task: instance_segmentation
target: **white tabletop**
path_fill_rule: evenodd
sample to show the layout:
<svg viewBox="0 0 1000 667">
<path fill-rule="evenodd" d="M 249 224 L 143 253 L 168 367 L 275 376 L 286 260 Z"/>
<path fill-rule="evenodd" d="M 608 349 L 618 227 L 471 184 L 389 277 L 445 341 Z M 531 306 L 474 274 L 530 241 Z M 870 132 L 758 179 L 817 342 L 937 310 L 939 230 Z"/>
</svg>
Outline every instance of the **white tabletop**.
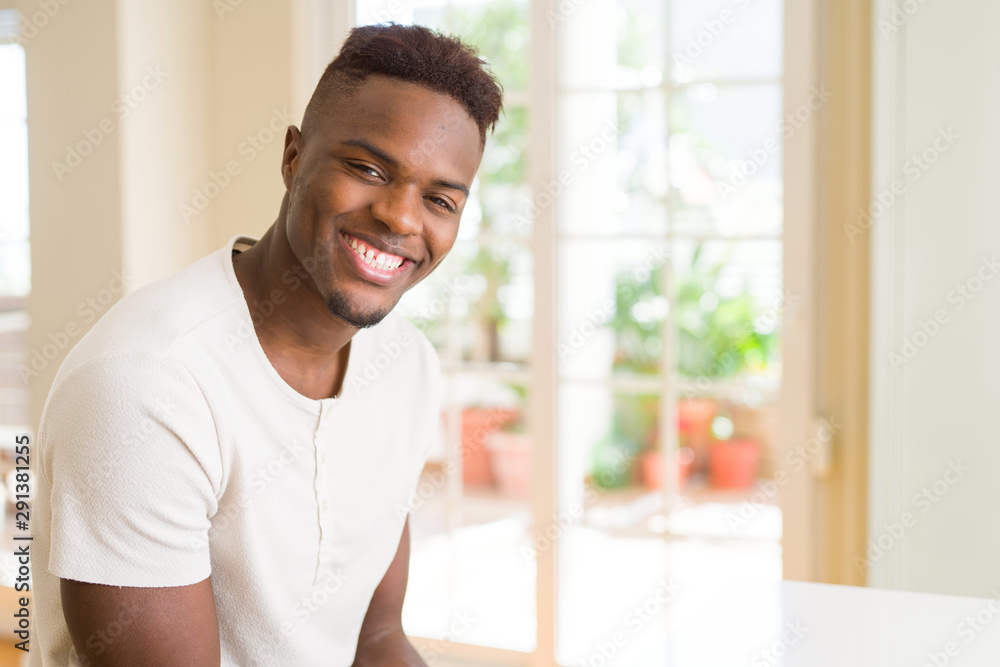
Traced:
<svg viewBox="0 0 1000 667">
<path fill-rule="evenodd" d="M 752 584 L 733 586 L 700 606 L 690 618 L 679 619 L 668 638 L 633 667 L 846 667 L 994 667 L 1000 664 L 1000 589 L 996 600 L 784 581 L 776 584 Z"/>
</svg>

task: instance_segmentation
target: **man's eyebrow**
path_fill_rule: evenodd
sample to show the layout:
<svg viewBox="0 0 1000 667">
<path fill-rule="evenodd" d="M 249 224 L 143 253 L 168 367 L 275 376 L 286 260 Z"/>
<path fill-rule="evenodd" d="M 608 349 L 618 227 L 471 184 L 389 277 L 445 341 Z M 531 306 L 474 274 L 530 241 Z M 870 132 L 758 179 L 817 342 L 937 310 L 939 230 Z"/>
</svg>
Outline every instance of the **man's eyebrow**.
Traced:
<svg viewBox="0 0 1000 667">
<path fill-rule="evenodd" d="M 347 139 L 341 142 L 341 145 L 355 146 L 368 152 L 394 167 L 399 167 L 399 161 L 371 143 L 363 139 Z M 457 190 L 461 192 L 468 198 L 470 192 L 469 188 L 461 183 L 453 182 L 441 179 L 435 179 L 432 183 L 437 186 Z"/>
<path fill-rule="evenodd" d="M 437 186 L 457 190 L 463 193 L 467 198 L 470 193 L 469 188 L 461 184 L 439 179 L 435 179 L 432 183 Z"/>
<path fill-rule="evenodd" d="M 400 161 L 363 139 L 346 139 L 340 143 L 343 145 L 354 146 L 363 149 L 384 161 L 394 167 L 398 167 Z"/>
</svg>

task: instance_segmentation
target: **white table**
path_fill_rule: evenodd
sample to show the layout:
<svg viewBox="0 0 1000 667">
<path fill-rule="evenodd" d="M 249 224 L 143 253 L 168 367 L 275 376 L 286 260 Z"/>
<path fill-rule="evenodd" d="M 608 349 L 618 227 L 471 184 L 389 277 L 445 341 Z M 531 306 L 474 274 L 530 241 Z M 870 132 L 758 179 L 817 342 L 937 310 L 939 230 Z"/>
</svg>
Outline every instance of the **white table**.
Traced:
<svg viewBox="0 0 1000 667">
<path fill-rule="evenodd" d="M 1000 585 L 995 600 L 785 581 L 777 583 L 737 585 L 710 597 L 688 618 L 678 619 L 666 640 L 642 659 L 626 667 L 877 667 L 994 667 L 1000 665 Z"/>
</svg>

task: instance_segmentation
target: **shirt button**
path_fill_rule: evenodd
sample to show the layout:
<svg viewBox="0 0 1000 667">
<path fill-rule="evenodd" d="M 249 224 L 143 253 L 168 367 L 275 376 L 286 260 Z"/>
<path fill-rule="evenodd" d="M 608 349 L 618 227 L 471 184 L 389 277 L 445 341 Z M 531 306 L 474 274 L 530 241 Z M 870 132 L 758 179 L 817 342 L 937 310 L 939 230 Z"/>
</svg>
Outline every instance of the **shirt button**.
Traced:
<svg viewBox="0 0 1000 667">
<path fill-rule="evenodd" d="M 320 450 L 319 454 L 318 455 L 318 461 L 320 465 L 325 465 L 327 460 L 327 455 L 325 451 L 326 450 Z"/>
<path fill-rule="evenodd" d="M 322 500 L 320 506 L 322 510 L 322 511 L 327 512 L 329 508 L 329 504 L 327 500 Z"/>
</svg>

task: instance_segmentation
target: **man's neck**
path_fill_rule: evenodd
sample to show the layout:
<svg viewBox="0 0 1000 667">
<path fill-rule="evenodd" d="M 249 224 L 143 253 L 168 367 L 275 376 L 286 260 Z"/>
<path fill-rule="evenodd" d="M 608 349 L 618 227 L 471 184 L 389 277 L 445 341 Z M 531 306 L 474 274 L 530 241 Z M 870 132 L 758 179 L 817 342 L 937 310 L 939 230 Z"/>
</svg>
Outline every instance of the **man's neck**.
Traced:
<svg viewBox="0 0 1000 667">
<path fill-rule="evenodd" d="M 308 398 L 319 399 L 339 395 L 350 350 L 350 342 L 357 329 L 333 316 L 311 278 L 295 257 L 287 241 L 283 225 L 284 220 L 280 218 L 256 244 L 233 257 L 234 270 L 247 302 L 259 341 L 271 364 L 288 385 Z"/>
</svg>

